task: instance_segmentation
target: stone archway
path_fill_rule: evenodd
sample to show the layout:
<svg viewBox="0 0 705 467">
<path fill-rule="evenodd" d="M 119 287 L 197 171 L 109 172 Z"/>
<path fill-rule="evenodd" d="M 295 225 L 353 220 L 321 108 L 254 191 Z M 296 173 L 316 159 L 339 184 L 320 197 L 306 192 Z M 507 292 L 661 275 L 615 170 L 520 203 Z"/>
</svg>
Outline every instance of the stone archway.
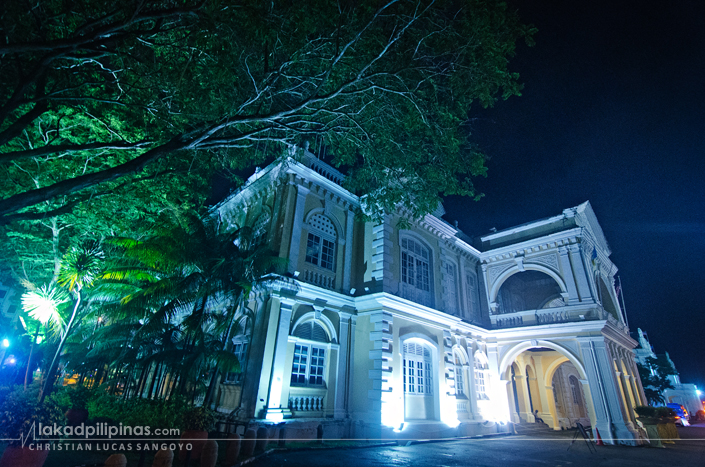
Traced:
<svg viewBox="0 0 705 467">
<path fill-rule="evenodd" d="M 579 358 L 562 345 L 543 340 L 525 342 L 515 345 L 503 355 L 500 365 L 500 375 L 508 384 L 508 399 L 514 407 L 520 423 L 534 423 L 538 417 L 554 430 L 569 428 L 579 421 L 584 425 L 590 425 L 594 415 L 591 395 L 584 366 Z M 574 376 L 573 384 L 578 402 L 570 405 L 560 402 L 565 400 L 569 402 L 573 400 L 573 390 L 570 385 L 570 380 L 556 389 L 561 392 L 555 393 L 554 376 L 561 365 L 570 368 L 565 377 Z"/>
</svg>

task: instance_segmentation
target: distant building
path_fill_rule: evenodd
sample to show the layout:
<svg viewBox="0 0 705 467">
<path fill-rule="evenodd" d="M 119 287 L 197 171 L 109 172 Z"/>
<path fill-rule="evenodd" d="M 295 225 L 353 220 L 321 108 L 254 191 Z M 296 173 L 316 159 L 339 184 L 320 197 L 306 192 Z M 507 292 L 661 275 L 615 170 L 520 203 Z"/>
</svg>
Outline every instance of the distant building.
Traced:
<svg viewBox="0 0 705 467">
<path fill-rule="evenodd" d="M 672 389 L 666 389 L 663 393 L 664 398 L 667 403 L 677 403 L 682 405 L 687 409 L 691 416 L 694 416 L 698 411 L 703 410 L 703 405 L 698 394 L 696 384 L 681 383 L 680 378 L 675 365 L 666 351 L 665 356 L 667 360 L 673 368 L 676 374 L 667 376 L 674 388 Z M 643 366 L 649 367 L 646 358 L 656 358 L 653 348 L 649 342 L 647 334 L 639 328 L 637 329 L 639 346 L 634 349 L 637 362 Z M 652 373 L 656 371 L 652 368 Z"/>
<path fill-rule="evenodd" d="M 292 157 L 257 171 L 242 188 L 212 209 L 224 230 L 249 226 L 282 257 L 288 259 L 288 278 L 253 297 L 239 321 L 242 334 L 233 339 L 231 349 L 242 361 L 243 373 L 223 376 L 216 399 L 216 408 L 238 420 L 286 424 L 287 436 L 315 437 L 319 426 L 327 437 L 400 437 L 469 435 L 510 430 L 508 423 L 534 423 L 536 415 L 556 431 L 580 423 L 598 429 L 604 442 L 634 444 L 640 442 L 633 406 L 646 404 L 632 350 L 638 343 L 630 337 L 613 285 L 617 269 L 610 259 L 610 250 L 589 202 L 563 211 L 560 215 L 485 235 L 476 242 L 442 219 L 443 207 L 419 220 L 408 219 L 402 210 L 377 223 L 357 221 L 354 214 L 362 199 L 342 188 L 343 175 L 305 150 L 298 160 Z"/>
<path fill-rule="evenodd" d="M 14 322 L 18 317 L 18 307 L 17 309 L 16 291 L 13 287 L 4 284 L 0 281 L 0 316 L 2 316 L 2 321 L 8 325 Z"/>
</svg>

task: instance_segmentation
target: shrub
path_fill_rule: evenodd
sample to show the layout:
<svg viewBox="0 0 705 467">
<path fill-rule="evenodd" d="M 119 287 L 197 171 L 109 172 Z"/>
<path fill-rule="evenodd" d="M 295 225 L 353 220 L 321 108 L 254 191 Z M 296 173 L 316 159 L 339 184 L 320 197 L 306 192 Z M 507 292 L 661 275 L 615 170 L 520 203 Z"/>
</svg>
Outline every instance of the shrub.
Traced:
<svg viewBox="0 0 705 467">
<path fill-rule="evenodd" d="M 656 408 L 657 417 L 675 417 L 676 413 L 672 408 L 668 407 L 660 407 Z"/>
<path fill-rule="evenodd" d="M 193 407 L 185 411 L 182 423 L 182 430 L 210 431 L 213 427 L 215 422 L 215 414 L 213 410 L 203 407 Z"/>
<path fill-rule="evenodd" d="M 653 418 L 658 416 L 657 414 L 657 410 L 655 407 L 647 406 L 636 406 L 634 409 L 637 414 L 640 417 L 649 417 Z"/>
<path fill-rule="evenodd" d="M 28 387 L 26 391 L 21 387 L 2 395 L 2 400 L 0 404 L 0 438 L 11 439 L 17 439 L 17 441 L 10 441 L 11 446 L 21 444 L 20 436 L 24 436 L 31 440 L 33 435 L 32 426 L 38 429 L 39 422 L 44 425 L 63 424 L 64 416 L 56 396 L 47 397 L 41 406 L 38 401 L 39 384 Z"/>
</svg>

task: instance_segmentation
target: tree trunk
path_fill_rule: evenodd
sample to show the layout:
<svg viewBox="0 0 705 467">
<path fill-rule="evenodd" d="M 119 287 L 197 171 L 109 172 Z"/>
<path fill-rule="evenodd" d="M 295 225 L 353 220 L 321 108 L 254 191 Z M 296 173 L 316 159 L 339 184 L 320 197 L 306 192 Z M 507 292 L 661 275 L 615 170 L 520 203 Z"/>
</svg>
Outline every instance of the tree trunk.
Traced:
<svg viewBox="0 0 705 467">
<path fill-rule="evenodd" d="M 53 391 L 55 373 L 63 346 L 69 334 L 81 302 L 81 293 L 78 291 L 75 305 L 72 312 L 70 319 L 67 325 L 65 333 L 63 334 L 51 364 L 43 389 L 42 389 L 39 403 L 42 404 L 47 396 Z"/>
</svg>

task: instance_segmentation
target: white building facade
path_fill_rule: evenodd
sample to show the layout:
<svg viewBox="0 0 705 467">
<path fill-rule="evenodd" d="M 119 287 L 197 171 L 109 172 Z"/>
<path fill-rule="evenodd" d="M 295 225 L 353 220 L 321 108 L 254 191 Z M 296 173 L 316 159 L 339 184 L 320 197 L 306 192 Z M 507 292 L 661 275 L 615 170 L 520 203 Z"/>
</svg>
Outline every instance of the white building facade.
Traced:
<svg viewBox="0 0 705 467">
<path fill-rule="evenodd" d="M 553 217 L 484 236 L 476 242 L 440 218 L 443 209 L 420 220 L 408 219 L 403 212 L 388 215 L 379 223 L 357 221 L 354 214 L 361 200 L 340 186 L 344 176 L 305 151 L 301 156 L 273 164 L 253 175 L 242 189 L 212 209 L 224 230 L 252 226 L 281 257 L 288 259 L 288 280 L 282 280 L 252 299 L 240 325 L 243 334 L 234 338 L 232 350 L 242 361 L 243 374 L 222 378 L 216 400 L 218 410 L 238 420 L 283 425 L 301 438 L 315 430 L 327 437 L 441 437 L 511 431 L 510 423 L 533 423 L 538 417 L 555 430 L 573 427 L 578 422 L 597 430 L 606 443 L 637 444 L 640 440 L 633 407 L 646 404 L 632 350 L 637 344 L 630 336 L 612 284 L 617 269 L 609 258 L 611 253 L 591 206 L 587 202 Z"/>
</svg>

